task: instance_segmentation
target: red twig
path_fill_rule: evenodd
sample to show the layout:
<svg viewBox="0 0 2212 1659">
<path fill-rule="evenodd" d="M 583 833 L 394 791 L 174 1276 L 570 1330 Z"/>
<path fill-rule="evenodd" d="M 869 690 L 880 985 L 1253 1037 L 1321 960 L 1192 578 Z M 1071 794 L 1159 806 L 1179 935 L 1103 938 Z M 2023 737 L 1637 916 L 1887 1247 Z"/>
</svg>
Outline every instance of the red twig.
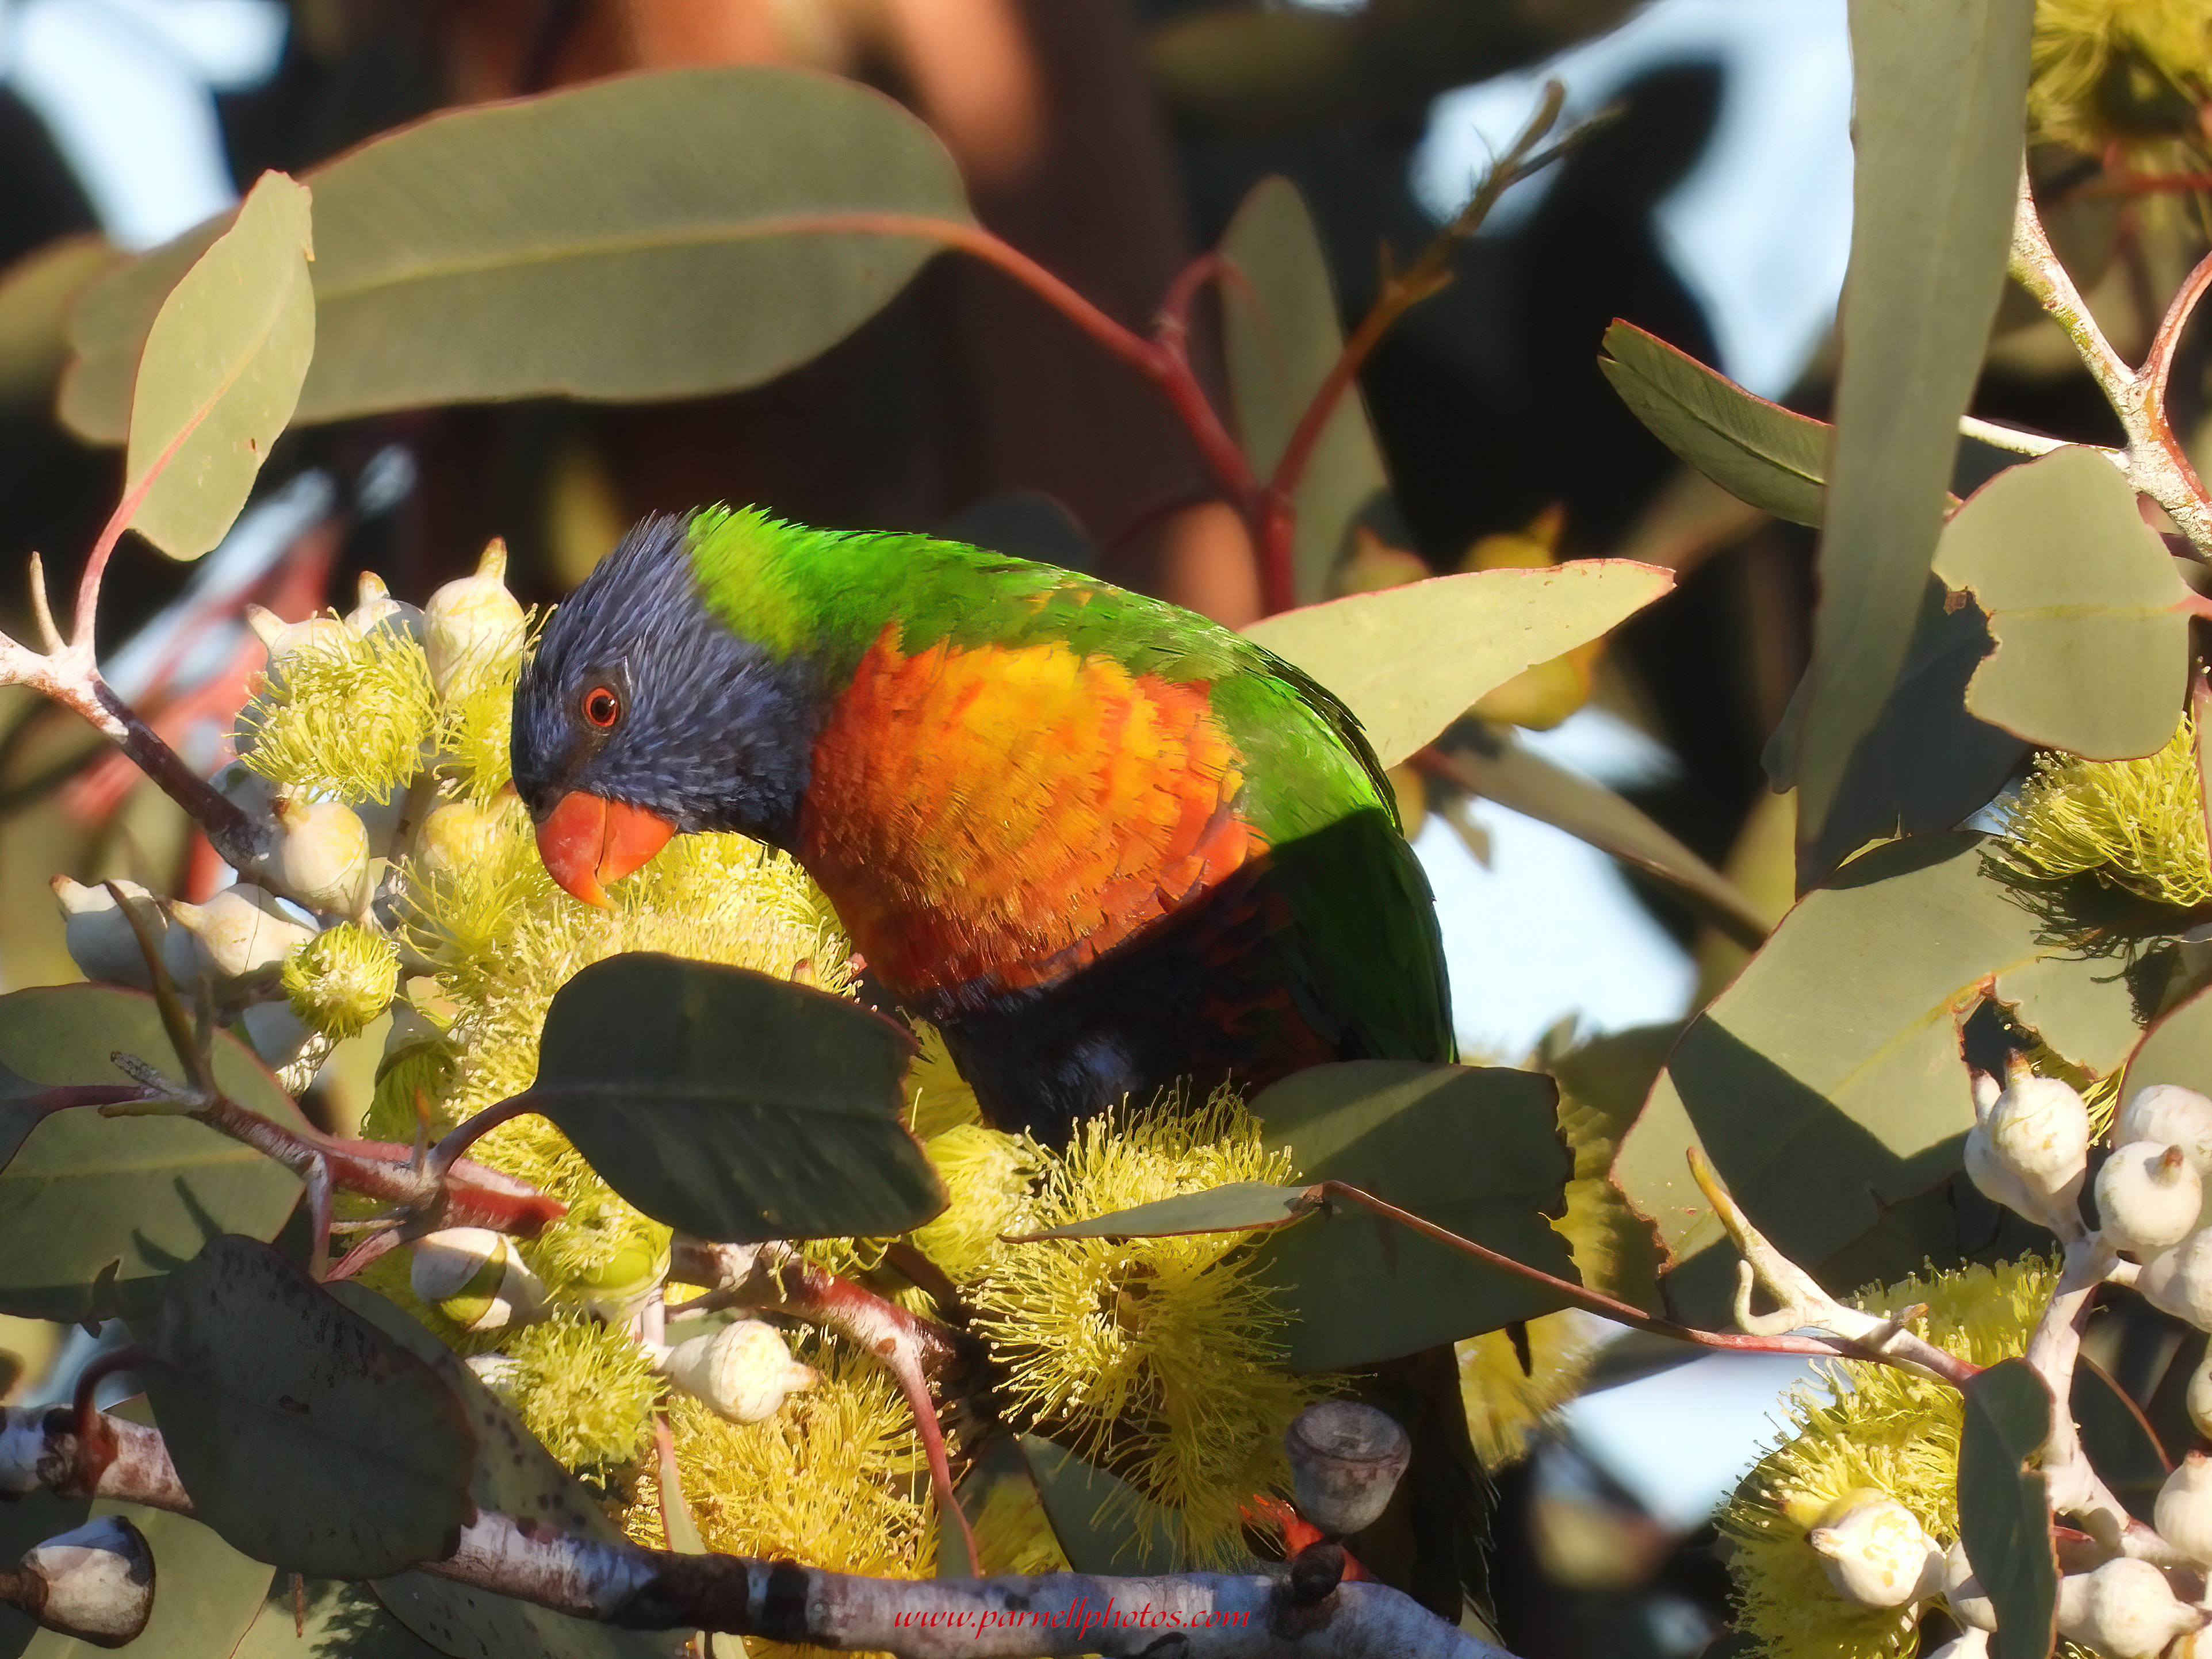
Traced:
<svg viewBox="0 0 2212 1659">
<path fill-rule="evenodd" d="M 2212 282 L 2212 253 L 2199 261 L 2173 296 L 2160 324 L 2140 374 L 2145 398 L 2154 409 L 2163 410 L 2174 356 L 2181 335 L 2195 307 Z"/>
</svg>

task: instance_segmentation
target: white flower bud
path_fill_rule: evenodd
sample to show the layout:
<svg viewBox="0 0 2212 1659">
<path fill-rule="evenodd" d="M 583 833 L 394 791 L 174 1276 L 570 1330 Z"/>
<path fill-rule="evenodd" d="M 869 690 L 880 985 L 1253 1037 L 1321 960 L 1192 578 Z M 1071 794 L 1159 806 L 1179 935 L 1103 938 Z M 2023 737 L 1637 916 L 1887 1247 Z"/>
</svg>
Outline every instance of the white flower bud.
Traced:
<svg viewBox="0 0 2212 1659">
<path fill-rule="evenodd" d="M 820 1378 L 817 1370 L 792 1358 L 780 1331 L 762 1321 L 739 1320 L 676 1346 L 661 1360 L 659 1369 L 672 1381 L 732 1421 L 750 1424 L 774 1416 L 788 1394 L 812 1387 Z"/>
<path fill-rule="evenodd" d="M 2201 1614 L 2176 1598 L 2163 1573 L 2147 1561 L 2120 1557 L 2079 1577 L 2079 1589 L 2069 1589 L 2075 1578 L 2062 1580 L 2058 1625 L 2061 1633 L 2096 1648 L 2112 1659 L 2154 1659 L 2176 1637 L 2202 1623 Z"/>
<path fill-rule="evenodd" d="M 133 1640 L 144 1630 L 152 1609 L 155 1581 L 155 1563 L 142 1534 L 125 1518 L 110 1516 L 98 1518 L 34 1547 L 22 1557 L 17 1589 L 10 1598 L 45 1627 L 102 1648 L 114 1648 Z"/>
<path fill-rule="evenodd" d="M 1964 1626 L 1986 1632 L 1996 1629 L 1995 1609 L 1967 1559 L 1962 1541 L 1954 1541 L 1946 1553 L 1942 1589 L 1944 1598 L 1955 1618 Z"/>
<path fill-rule="evenodd" d="M 413 1248 L 410 1279 L 415 1296 L 471 1332 L 483 1332 L 533 1322 L 544 1316 L 547 1299 L 543 1284 L 521 1261 L 511 1242 L 500 1233 L 480 1228 L 456 1228 L 434 1232 L 417 1241 Z"/>
<path fill-rule="evenodd" d="M 404 635 L 420 638 L 422 629 L 422 612 L 419 607 L 393 599 L 385 582 L 374 573 L 364 571 L 359 576 L 356 606 L 344 617 L 348 626 L 363 636 L 380 624 Z"/>
<path fill-rule="evenodd" d="M 2198 1433 L 2209 1439 L 2212 1439 L 2212 1351 L 2209 1351 L 2190 1379 L 2185 1396 L 2187 1412 Z"/>
<path fill-rule="evenodd" d="M 56 875 L 50 884 L 64 913 L 64 944 L 72 960 L 89 981 L 150 989 L 151 972 L 132 927 L 105 885 L 85 886 L 63 875 Z M 142 901 L 141 919 L 146 922 L 158 950 L 170 927 L 148 890 L 132 882 L 118 881 L 114 884 L 134 900 Z"/>
<path fill-rule="evenodd" d="M 2192 1449 L 2166 1480 L 2156 1500 L 2154 1520 L 2156 1529 L 2166 1540 L 2200 1564 L 2212 1565 L 2212 1458 Z"/>
<path fill-rule="evenodd" d="M 434 877 L 452 875 L 487 862 L 495 854 L 502 838 L 502 811 L 497 804 L 483 805 L 465 799 L 442 803 L 426 816 L 417 836 L 417 854 L 425 873 Z"/>
<path fill-rule="evenodd" d="M 2212 1230 L 2201 1229 L 2189 1235 L 2181 1243 L 2153 1257 L 2143 1265 L 2136 1284 L 2138 1292 L 2157 1307 L 2203 1329 L 2212 1329 Z"/>
<path fill-rule="evenodd" d="M 1960 1634 L 1928 1654 L 1928 1659 L 1987 1659 L 1990 1631 L 1977 1626 L 1969 1626 Z"/>
<path fill-rule="evenodd" d="M 2172 1085 L 2154 1085 L 2136 1091 L 2118 1114 L 2114 1131 L 2115 1142 L 2145 1141 L 2179 1146 L 2201 1177 L 2212 1174 L 2212 1101 L 2201 1092 Z"/>
<path fill-rule="evenodd" d="M 277 835 L 266 864 L 288 895 L 312 907 L 353 918 L 363 906 L 370 851 L 368 830 L 361 817 L 349 806 L 337 801 L 309 802 L 293 796 L 276 802 Z"/>
<path fill-rule="evenodd" d="M 1986 1088 L 1977 1090 L 1978 1124 L 1966 1138 L 1966 1165 L 1970 1177 L 1985 1194 L 2068 1238 L 2080 1231 L 2078 1197 L 2085 1173 L 2090 1134 L 2087 1109 L 2077 1092 L 2062 1080 L 2038 1077 L 2017 1065 L 2008 1085 L 1985 1106 Z"/>
<path fill-rule="evenodd" d="M 2196 1226 L 2203 1199 L 2202 1176 L 2179 1146 L 2144 1141 L 2127 1143 L 2118 1147 L 2099 1171 L 2095 1188 L 2102 1232 L 2118 1248 L 2142 1260 L 2180 1242 Z"/>
<path fill-rule="evenodd" d="M 475 574 L 444 584 L 424 607 L 425 645 L 433 681 L 441 696 L 448 695 L 463 672 L 500 661 L 521 649 L 526 625 L 523 610 L 503 585 L 507 553 L 501 539 L 488 544 Z"/>
<path fill-rule="evenodd" d="M 264 1063 L 272 1070 L 279 1070 L 299 1058 L 314 1033 L 286 1000 L 259 1002 L 246 1009 L 239 1021 L 247 1042 Z"/>
<path fill-rule="evenodd" d="M 236 978 L 281 963 L 289 952 L 313 936 L 314 929 L 297 922 L 283 912 L 271 896 L 257 886 L 240 882 L 213 896 L 204 906 L 174 901 L 169 908 L 174 926 L 164 943 L 164 962 L 180 983 L 189 984 L 205 970 L 224 979 Z"/>
<path fill-rule="evenodd" d="M 246 608 L 248 623 L 268 653 L 268 672 L 272 678 L 281 676 L 287 659 L 308 650 L 343 654 L 351 652 L 357 635 L 341 619 L 326 613 L 319 613 L 295 623 L 287 623 L 264 606 L 251 604 Z"/>
<path fill-rule="evenodd" d="M 1912 1512 L 1892 1499 L 1858 1501 L 1807 1533 L 1808 1544 L 1821 1555 L 1826 1576 L 1839 1594 L 1862 1606 L 1897 1607 L 1936 1593 L 1943 1584 L 1944 1557 Z"/>
</svg>

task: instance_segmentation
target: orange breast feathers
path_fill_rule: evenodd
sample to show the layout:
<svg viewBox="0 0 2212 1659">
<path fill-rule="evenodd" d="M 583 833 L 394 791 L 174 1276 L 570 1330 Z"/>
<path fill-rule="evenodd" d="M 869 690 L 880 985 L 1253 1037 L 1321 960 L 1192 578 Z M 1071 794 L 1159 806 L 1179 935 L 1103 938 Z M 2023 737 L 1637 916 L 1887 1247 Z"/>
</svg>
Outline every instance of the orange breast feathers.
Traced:
<svg viewBox="0 0 2212 1659">
<path fill-rule="evenodd" d="M 903 1000 L 1048 985 L 1201 894 L 1263 849 L 1235 805 L 1243 781 L 1239 756 L 1210 709 L 1205 684 L 1170 682 L 1056 645 L 959 648 L 941 641 L 910 657 L 899 651 L 894 628 L 878 637 L 817 740 L 797 848 L 873 970 Z"/>
</svg>

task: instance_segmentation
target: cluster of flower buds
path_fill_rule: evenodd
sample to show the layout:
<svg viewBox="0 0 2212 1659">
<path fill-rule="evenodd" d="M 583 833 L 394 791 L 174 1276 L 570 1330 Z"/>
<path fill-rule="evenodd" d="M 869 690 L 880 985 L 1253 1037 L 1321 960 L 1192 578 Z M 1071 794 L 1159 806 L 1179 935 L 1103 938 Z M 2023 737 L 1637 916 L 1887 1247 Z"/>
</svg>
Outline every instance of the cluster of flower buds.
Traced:
<svg viewBox="0 0 2212 1659">
<path fill-rule="evenodd" d="M 2204 1184 L 2212 1170 L 2212 1100 L 2197 1091 L 2158 1084 L 2135 1093 L 2120 1112 L 2114 1129 L 2115 1152 L 2100 1175 L 2097 1189 L 2100 1221 L 2106 1237 L 2116 1247 L 2142 1262 L 2137 1290 L 2157 1307 L 2202 1329 L 2212 1329 L 2212 1228 L 2204 1225 Z"/>
<path fill-rule="evenodd" d="M 775 1415 L 790 1394 L 811 1388 L 821 1380 L 819 1372 L 792 1358 L 781 1331 L 759 1319 L 739 1319 L 672 1346 L 659 1356 L 658 1370 L 678 1387 L 702 1401 L 721 1417 L 740 1424 L 759 1423 Z"/>
<path fill-rule="evenodd" d="M 2124 1557 L 2106 1562 L 2091 1571 L 2063 1577 L 2058 1587 L 2057 1620 L 2059 1633 L 2113 1659 L 2157 1659 L 2179 1638 L 2200 1629 L 2206 1622 L 2205 1613 L 2178 1596 L 2161 1568 L 2142 1560 Z"/>
<path fill-rule="evenodd" d="M 403 950 L 395 865 L 410 855 L 427 872 L 448 873 L 486 860 L 497 849 L 501 810 L 488 801 L 504 769 L 505 684 L 527 636 L 528 616 L 504 586 L 505 547 L 494 541 L 472 574 L 444 585 L 422 609 L 396 600 L 380 580 L 365 574 L 352 611 L 287 623 L 256 606 L 247 618 L 269 653 L 264 687 L 236 733 L 241 756 L 213 780 L 218 793 L 267 830 L 266 851 L 231 886 L 197 906 L 119 883 L 156 940 L 165 968 L 187 990 L 204 981 L 260 1056 L 301 1087 L 335 1042 L 359 1032 L 398 1004 L 403 967 L 422 964 Z M 151 979 L 137 937 L 110 890 L 56 878 L 69 953 L 89 980 L 146 988 Z M 359 738 L 365 720 L 380 735 L 377 743 Z"/>
</svg>

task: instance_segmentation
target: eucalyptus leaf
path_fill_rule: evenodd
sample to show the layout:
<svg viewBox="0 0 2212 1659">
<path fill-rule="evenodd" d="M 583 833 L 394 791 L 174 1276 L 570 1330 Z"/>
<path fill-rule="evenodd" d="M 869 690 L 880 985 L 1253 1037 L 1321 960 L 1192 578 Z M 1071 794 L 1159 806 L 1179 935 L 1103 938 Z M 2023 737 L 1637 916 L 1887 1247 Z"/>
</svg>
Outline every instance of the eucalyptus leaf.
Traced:
<svg viewBox="0 0 2212 1659">
<path fill-rule="evenodd" d="M 2077 1360 L 2070 1393 L 2070 1406 L 2084 1449 L 2094 1469 L 2114 1492 L 2131 1516 L 2148 1525 L 2153 1523 L 2155 1501 L 2172 1468 L 2143 1411 L 2104 1370 L 2085 1358 Z"/>
<path fill-rule="evenodd" d="M 1246 635 L 1319 680 L 1352 708 L 1383 764 L 1393 766 L 1431 741 L 1485 694 L 1528 668 L 1596 638 L 1673 588 L 1672 572 L 1626 561 L 1597 559 L 1541 568 L 1504 568 L 1440 576 L 1279 613 L 1248 627 Z"/>
<path fill-rule="evenodd" d="M 2126 1063 L 2124 1089 L 2127 1097 L 2156 1084 L 2172 1084 L 2212 1096 L 2212 988 L 2196 992 L 2168 1009 L 2153 1023 Z"/>
<path fill-rule="evenodd" d="M 2099 760 L 2128 759 L 2155 752 L 2171 738 L 2179 722 L 2189 675 L 2189 592 L 2160 538 L 2142 521 L 2131 485 L 2100 451 L 2069 447 L 2002 471 L 1965 504 L 1944 529 L 1935 558 L 1934 573 L 1952 590 L 1970 592 L 1987 617 L 1995 647 L 1975 672 L 1965 698 L 1972 714 L 2035 744 Z"/>
<path fill-rule="evenodd" d="M 91 1109 L 75 1109 L 46 1115 L 0 1175 L 0 1313 L 61 1320 L 146 1310 L 160 1293 L 162 1278 L 220 1232 L 274 1239 L 296 1206 L 301 1184 L 289 1170 L 252 1148 L 185 1118 L 170 1115 L 104 1116 Z M 115 1085 L 127 1081 L 109 1056 L 117 1050 L 133 1054 L 175 1074 L 180 1071 L 152 998 L 118 988 L 81 984 L 34 988 L 0 996 L 0 1063 L 42 1085 Z M 258 1058 L 227 1032 L 215 1033 L 214 1076 L 227 1095 L 250 1110 L 304 1132 L 305 1121 Z"/>
<path fill-rule="evenodd" d="M 1250 1103 L 1268 1150 L 1287 1147 L 1304 1181 L 1340 1181 L 1474 1242 L 1571 1283 L 1577 1276 L 1566 1242 L 1546 1218 L 1562 1212 L 1572 1161 L 1557 1134 L 1557 1089 L 1547 1076 L 1509 1069 L 1363 1060 L 1307 1068 L 1273 1085 Z M 1555 1292 L 1491 1267 L 1363 1208 L 1345 1203 L 1264 1238 L 1257 1246 L 1289 1317 L 1287 1361 L 1294 1370 L 1336 1370 L 1395 1358 L 1536 1316 L 1562 1305 Z"/>
<path fill-rule="evenodd" d="M 1632 413 L 1679 457 L 1741 500 L 1794 523 L 1818 527 L 1831 427 L 1752 394 L 1729 379 L 1642 329 L 1617 319 L 1607 331 L 1598 366 Z"/>
<path fill-rule="evenodd" d="M 722 1241 L 897 1235 L 928 1220 L 946 1201 L 933 1167 L 903 1123 L 903 1075 L 914 1043 L 900 1027 L 848 1000 L 749 970 L 647 953 L 607 957 L 584 969 L 556 994 L 545 1023 L 531 1103 L 553 1121 L 616 1191 L 649 1216 L 701 1238 Z"/>
<path fill-rule="evenodd" d="M 477 1446 L 468 1493 L 477 1508 L 526 1517 L 586 1539 L 614 1543 L 623 1537 L 590 1490 L 538 1443 L 512 1411 L 439 1339 L 400 1308 L 362 1286 L 341 1281 L 326 1287 L 337 1300 L 431 1369 L 460 1403 Z M 474 1589 L 428 1573 L 408 1571 L 374 1583 L 374 1596 L 402 1628 L 453 1659 L 501 1659 L 505 1655 L 527 1653 L 538 1659 L 668 1659 L 681 1641 L 678 1633 L 629 1631 Z"/>
<path fill-rule="evenodd" d="M 1245 453 L 1257 478 L 1269 479 L 1318 389 L 1344 350 L 1337 301 L 1326 258 L 1310 214 L 1296 185 L 1280 176 L 1268 176 L 1251 188 L 1224 231 L 1218 251 L 1230 272 L 1219 286 L 1231 404 Z M 1389 489 L 1384 463 L 1357 383 L 1346 386 L 1321 429 L 1291 498 L 1295 512 L 1292 557 L 1295 594 L 1301 605 L 1318 600 L 1348 549 L 1352 529 Z"/>
<path fill-rule="evenodd" d="M 2024 1360 L 2004 1359 L 1968 1380 L 1963 1387 L 1964 1406 L 1959 1453 L 1958 1496 L 1960 1534 L 1969 1562 L 1993 1607 L 1996 1626 L 1990 1643 L 1993 1659 L 2045 1659 L 2055 1644 L 2057 1567 L 2051 1529 L 2047 1479 L 2030 1466 L 2039 1458 L 2051 1432 L 2052 1403 L 2049 1389 Z"/>
<path fill-rule="evenodd" d="M 289 1575 L 285 1575 L 273 1588 L 253 1623 L 226 1659 L 437 1659 L 445 1651 L 423 1641 L 393 1618 L 365 1585 L 321 1580 L 307 1581 L 302 1587 L 301 1605 L 295 1608 Z"/>
<path fill-rule="evenodd" d="M 0 271 L 0 405 L 21 404 L 48 395 L 68 358 L 66 315 L 85 288 L 125 256 L 97 234 L 60 237 L 23 256 Z"/>
<path fill-rule="evenodd" d="M 944 244 L 926 232 L 862 229 L 850 216 L 877 215 L 972 223 L 954 163 L 924 125 L 890 100 L 851 81 L 786 66 L 679 68 L 614 77 L 532 97 L 447 111 L 380 137 L 313 170 L 319 344 L 296 412 L 303 423 L 427 404 L 562 394 L 604 400 L 669 399 L 755 385 L 817 356 L 883 307 Z M 79 356 L 63 389 L 63 415 L 82 436 L 112 442 L 123 432 L 116 365 L 136 358 L 149 295 L 176 280 L 177 256 L 163 248 L 118 271 L 88 292 L 71 331 Z"/>
<path fill-rule="evenodd" d="M 1105 1575 L 1166 1574 L 1182 1570 L 1185 1565 L 1175 1544 L 1177 1530 L 1173 1513 L 1141 1495 L 1134 1487 L 1048 1439 L 1024 1433 L 1018 1440 L 1037 1488 L 1054 1534 L 1074 1571 Z"/>
<path fill-rule="evenodd" d="M 1655 1224 L 1675 1269 L 1670 1291 L 1688 1317 L 1725 1319 L 1735 1258 L 1685 1164 L 1686 1150 L 1699 1146 L 1751 1217 L 1789 1257 L 1813 1268 L 1872 1227 L 1887 1206 L 1939 1183 L 1960 1168 L 1963 1134 L 1973 1121 L 1969 1079 L 1956 1028 L 1988 987 L 2003 1001 L 2015 976 L 2082 949 L 2054 932 L 1986 863 L 1984 837 L 1958 832 L 1886 845 L 1861 856 L 1798 903 L 1734 982 L 1688 1025 L 1620 1148 L 1613 1176 L 1631 1205 Z"/>
<path fill-rule="evenodd" d="M 1850 0 L 1855 151 L 1853 239 L 1838 329 L 1843 341 L 1819 565 L 1821 593 L 1796 750 L 1800 848 L 1817 847 L 1841 799 L 1856 750 L 1881 719 L 1905 662 L 1943 520 L 1960 419 L 1980 371 L 2004 275 L 2014 207 L 2034 0 Z"/>
<path fill-rule="evenodd" d="M 254 1240 L 224 1235 L 172 1275 L 159 1308 L 132 1331 L 150 1358 L 141 1372 L 149 1400 L 196 1515 L 244 1553 L 307 1574 L 343 1578 L 375 1577 L 450 1553 L 473 1510 L 469 1487 L 477 1446 L 460 1398 L 430 1366 L 268 1248 Z"/>
<path fill-rule="evenodd" d="M 315 347 L 315 302 L 307 268 L 313 252 L 308 190 L 281 173 L 264 173 L 237 211 L 236 218 L 167 295 L 150 327 L 135 377 L 125 467 L 126 491 L 143 491 L 129 525 L 173 558 L 194 559 L 216 545 L 242 508 L 270 447 L 291 418 Z"/>
<path fill-rule="evenodd" d="M 1310 1188 L 1243 1182 L 1163 1200 L 1032 1233 L 1017 1236 L 1017 1241 L 1091 1237 L 1113 1239 L 1279 1228 L 1300 1219 L 1314 1204 Z"/>
</svg>

